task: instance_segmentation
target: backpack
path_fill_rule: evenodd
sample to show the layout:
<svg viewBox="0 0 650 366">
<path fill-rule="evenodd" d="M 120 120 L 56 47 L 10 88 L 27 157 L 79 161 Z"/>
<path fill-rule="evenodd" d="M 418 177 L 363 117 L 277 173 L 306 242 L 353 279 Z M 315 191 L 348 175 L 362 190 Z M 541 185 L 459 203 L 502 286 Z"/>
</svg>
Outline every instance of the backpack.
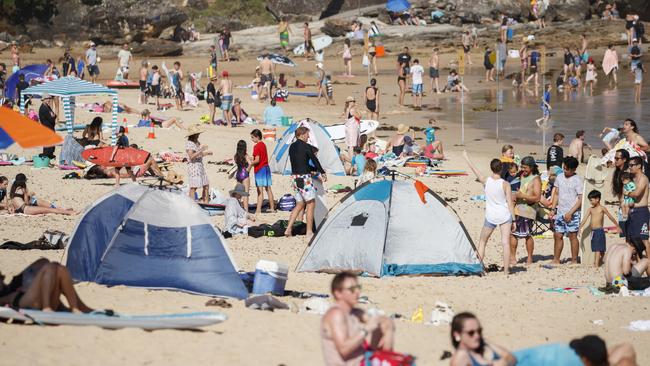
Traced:
<svg viewBox="0 0 650 366">
<path fill-rule="evenodd" d="M 281 211 L 291 211 L 295 208 L 297 203 L 296 202 L 295 198 L 290 194 L 286 194 L 282 196 L 278 202 L 278 209 Z"/>
</svg>

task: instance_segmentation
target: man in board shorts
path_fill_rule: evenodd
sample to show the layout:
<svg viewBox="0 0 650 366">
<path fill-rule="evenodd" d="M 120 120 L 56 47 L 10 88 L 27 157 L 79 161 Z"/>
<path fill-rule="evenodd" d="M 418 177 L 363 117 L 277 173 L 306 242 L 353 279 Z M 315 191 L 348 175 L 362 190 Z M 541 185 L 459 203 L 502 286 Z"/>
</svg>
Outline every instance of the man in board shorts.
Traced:
<svg viewBox="0 0 650 366">
<path fill-rule="evenodd" d="M 646 255 L 650 252 L 649 231 L 648 227 L 650 219 L 650 212 L 648 208 L 648 179 L 643 171 L 643 159 L 637 156 L 630 159 L 629 167 L 631 175 L 633 173 L 633 180 L 636 186 L 634 191 L 628 194 L 635 200 L 634 207 L 630 209 L 628 217 L 625 226 L 626 239 L 630 244 L 637 240 L 641 240 L 646 248 Z"/>
</svg>

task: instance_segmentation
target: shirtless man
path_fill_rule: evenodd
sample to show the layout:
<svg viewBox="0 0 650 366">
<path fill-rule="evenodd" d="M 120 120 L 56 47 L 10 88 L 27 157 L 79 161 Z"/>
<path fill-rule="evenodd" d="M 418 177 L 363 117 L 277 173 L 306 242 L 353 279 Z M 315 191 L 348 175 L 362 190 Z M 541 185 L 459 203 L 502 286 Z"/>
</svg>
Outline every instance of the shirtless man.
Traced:
<svg viewBox="0 0 650 366">
<path fill-rule="evenodd" d="M 439 63 L 438 48 L 434 47 L 431 55 L 429 59 L 429 73 L 430 79 L 431 93 L 435 92 L 440 95 L 441 93 L 439 86 Z"/>
<path fill-rule="evenodd" d="M 229 78 L 229 72 L 224 70 L 222 73 L 222 79 L 220 83 L 219 90 L 221 93 L 221 107 L 220 107 L 223 111 L 224 116 L 224 120 L 228 127 L 231 127 L 231 123 L 232 115 L 231 109 L 233 101 L 232 86 L 232 82 Z"/>
<path fill-rule="evenodd" d="M 634 201 L 634 205 L 630 209 L 628 219 L 625 225 L 626 240 L 630 243 L 634 243 L 635 240 L 641 240 L 646 248 L 646 257 L 650 252 L 650 246 L 648 226 L 650 219 L 650 212 L 648 209 L 648 179 L 643 171 L 643 166 L 644 160 L 640 157 L 636 156 L 631 158 L 629 164 L 630 173 L 633 175 L 633 180 L 637 188 L 628 194 Z"/>
<path fill-rule="evenodd" d="M 271 98 L 271 90 L 274 78 L 275 70 L 274 64 L 271 61 L 267 54 L 260 62 L 260 71 L 261 75 L 260 79 L 261 89 L 264 93 L 258 97 L 260 102 L 264 102 L 267 97 Z"/>
<path fill-rule="evenodd" d="M 470 54 L 472 42 L 472 41 L 469 29 L 467 31 L 463 33 L 461 38 L 463 50 L 465 56 L 467 60 L 467 65 L 472 65 L 471 56 L 471 52 Z"/>
<path fill-rule="evenodd" d="M 148 100 L 147 95 L 147 88 L 148 70 L 149 62 L 145 60 L 141 63 L 139 83 L 140 91 L 139 100 L 139 104 L 147 104 Z"/>
<path fill-rule="evenodd" d="M 580 130 L 576 132 L 575 137 L 569 145 L 568 152 L 567 156 L 571 156 L 576 158 L 581 163 L 583 162 L 584 152 L 584 147 L 586 144 L 584 143 L 585 137 L 585 130 Z"/>
<path fill-rule="evenodd" d="M 304 37 L 304 45 L 305 53 L 304 51 L 305 58 L 311 58 L 313 55 L 312 51 L 315 52 L 315 49 L 312 42 L 312 35 L 311 31 L 309 27 L 309 23 L 305 21 L 304 25 L 304 29 L 303 33 Z"/>
<path fill-rule="evenodd" d="M 361 292 L 361 288 L 356 275 L 350 272 L 343 272 L 336 275 L 332 281 L 331 290 L 335 302 L 323 317 L 321 321 L 321 343 L 325 365 L 359 365 L 364 356 L 364 343 L 369 343 L 373 349 L 393 350 L 394 323 L 388 318 L 379 316 L 370 316 L 361 309 L 355 308 Z"/>
<path fill-rule="evenodd" d="M 644 273 L 648 276 L 648 268 L 649 262 L 648 258 L 640 258 L 635 246 L 625 243 L 618 243 L 608 247 L 605 257 L 605 274 L 606 284 L 604 288 L 605 292 L 613 292 L 617 286 L 613 282 L 618 277 L 624 278 L 628 281 L 632 278 L 638 278 L 642 277 Z"/>
<path fill-rule="evenodd" d="M 635 146 L 638 146 L 642 151 L 646 152 L 650 151 L 650 147 L 647 142 L 639 133 L 637 125 L 635 121 L 631 119 L 626 119 L 623 124 L 622 132 L 629 143 Z"/>
</svg>

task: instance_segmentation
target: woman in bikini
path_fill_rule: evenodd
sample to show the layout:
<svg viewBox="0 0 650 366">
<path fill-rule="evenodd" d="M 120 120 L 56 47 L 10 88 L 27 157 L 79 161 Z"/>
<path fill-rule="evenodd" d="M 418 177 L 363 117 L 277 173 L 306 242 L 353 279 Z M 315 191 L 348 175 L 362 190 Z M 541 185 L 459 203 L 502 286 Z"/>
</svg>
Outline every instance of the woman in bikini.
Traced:
<svg viewBox="0 0 650 366">
<path fill-rule="evenodd" d="M 86 313 L 94 311 L 84 303 L 74 289 L 72 279 L 67 268 L 60 264 L 41 258 L 28 266 L 8 284 L 3 283 L 5 276 L 0 272 L 0 306 L 9 306 L 15 309 L 32 309 L 46 311 L 68 311 L 76 313 Z M 62 294 L 66 299 L 69 307 L 64 306 L 61 300 Z"/>
<path fill-rule="evenodd" d="M 152 116 L 148 109 L 144 109 L 141 114 L 141 119 L 138 124 L 138 127 L 147 127 L 151 126 L 152 121 L 156 126 L 163 128 L 169 128 L 174 126 L 182 130 L 186 129 L 183 124 L 178 118 L 172 117 L 166 120 Z"/>
<path fill-rule="evenodd" d="M 451 325 L 451 341 L 455 350 L 450 363 L 451 366 L 485 366 L 489 365 L 498 366 L 512 366 L 516 364 L 516 359 L 508 350 L 496 345 L 486 343 L 482 335 L 482 328 L 480 322 L 474 314 L 467 312 L 463 312 L 454 316 Z"/>
<path fill-rule="evenodd" d="M 370 119 L 378 121 L 379 117 L 379 94 L 378 89 L 376 86 L 376 79 L 372 78 L 370 81 L 370 86 L 366 88 L 365 95 L 365 100 L 366 106 L 370 114 Z"/>
<path fill-rule="evenodd" d="M 398 76 L 397 80 L 400 91 L 399 100 L 399 105 L 402 106 L 404 105 L 404 98 L 406 87 L 406 67 L 405 63 L 400 63 L 398 70 Z"/>
<path fill-rule="evenodd" d="M 98 116 L 93 119 L 90 124 L 86 126 L 82 134 L 82 139 L 78 140 L 82 147 L 91 146 L 95 146 L 100 147 L 106 145 L 103 140 L 102 128 L 103 122 L 103 118 Z"/>
<path fill-rule="evenodd" d="M 52 207 L 53 205 L 49 202 L 40 200 L 40 202 L 34 197 L 33 192 L 29 192 L 26 185 L 27 179 L 25 175 L 20 172 L 16 177 L 14 182 L 11 187 L 9 195 L 11 209 L 9 209 L 10 213 L 13 209 L 13 213 L 30 215 L 51 214 L 75 215 L 78 213 L 71 209 L 65 209 Z"/>
</svg>

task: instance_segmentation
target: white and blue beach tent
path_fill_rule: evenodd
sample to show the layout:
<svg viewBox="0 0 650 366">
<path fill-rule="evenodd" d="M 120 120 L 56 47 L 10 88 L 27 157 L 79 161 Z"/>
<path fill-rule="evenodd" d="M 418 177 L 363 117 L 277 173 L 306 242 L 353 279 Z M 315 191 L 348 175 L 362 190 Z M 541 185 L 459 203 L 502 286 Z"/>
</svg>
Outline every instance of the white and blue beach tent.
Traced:
<svg viewBox="0 0 650 366">
<path fill-rule="evenodd" d="M 129 184 L 107 194 L 91 205 L 82 216 L 70 238 L 66 264 L 74 280 L 95 282 L 106 285 L 122 285 L 158 289 L 173 289 L 199 294 L 246 298 L 248 294 L 222 236 L 211 224 L 209 218 L 199 206 L 185 195 L 135 184 Z"/>
<path fill-rule="evenodd" d="M 297 267 L 297 272 L 319 272 L 334 273 L 342 271 L 354 271 L 373 276 L 424 275 L 457 275 L 482 274 L 484 269 L 471 238 L 457 214 L 444 200 L 418 180 L 396 180 L 392 178 L 362 185 L 347 195 L 330 212 L 309 245 Z"/>
<path fill-rule="evenodd" d="M 310 136 L 308 143 L 318 149 L 317 157 L 326 173 L 334 175 L 338 175 L 345 176 L 345 171 L 343 165 L 339 157 L 339 153 L 327 130 L 319 123 L 310 119 L 305 119 L 291 125 L 284 133 L 278 141 L 275 147 L 269 162 L 270 168 L 273 173 L 285 175 L 291 175 L 291 165 L 289 157 L 289 147 L 295 140 L 295 132 L 298 127 L 308 127 Z"/>
<path fill-rule="evenodd" d="M 24 97 L 30 95 L 35 95 L 40 96 L 47 93 L 55 97 L 61 97 L 63 101 L 63 106 L 66 123 L 66 128 L 69 135 L 73 134 L 75 107 L 75 98 L 81 96 L 109 95 L 112 99 L 111 139 L 112 145 L 116 145 L 118 104 L 118 91 L 104 86 L 86 81 L 73 76 L 68 76 L 29 87 L 22 92 L 20 103 L 21 113 L 24 113 L 25 103 Z"/>
</svg>

